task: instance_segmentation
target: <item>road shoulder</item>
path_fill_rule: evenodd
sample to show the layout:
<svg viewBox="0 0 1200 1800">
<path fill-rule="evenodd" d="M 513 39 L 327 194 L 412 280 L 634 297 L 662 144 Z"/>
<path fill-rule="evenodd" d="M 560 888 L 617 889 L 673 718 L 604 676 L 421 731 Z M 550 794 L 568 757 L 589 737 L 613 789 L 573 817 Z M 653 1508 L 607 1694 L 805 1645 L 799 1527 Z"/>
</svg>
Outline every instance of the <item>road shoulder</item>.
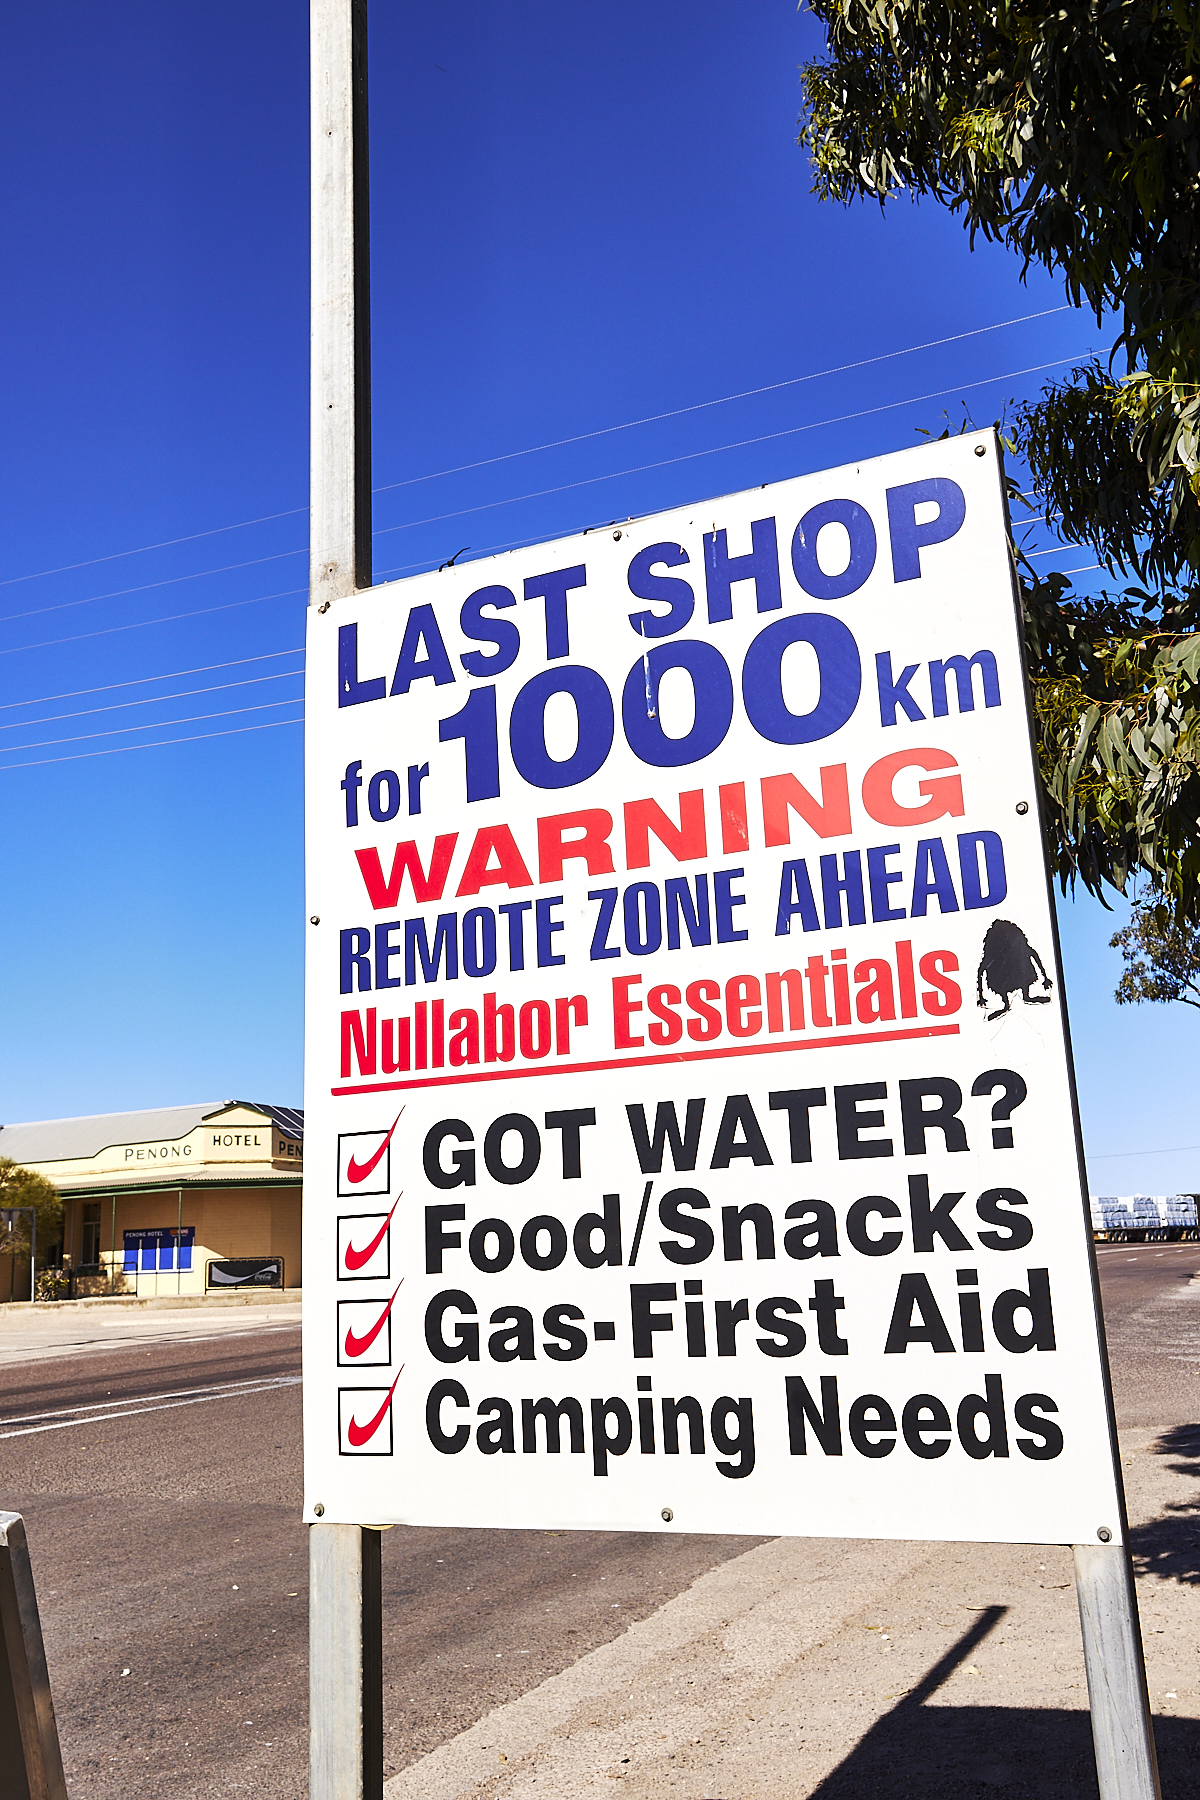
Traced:
<svg viewBox="0 0 1200 1800">
<path fill-rule="evenodd" d="M 557 1800 L 590 1800 L 619 1782 L 631 1797 L 745 1795 L 774 1800 L 860 1789 L 876 1773 L 867 1764 L 902 1756 L 907 1773 L 928 1772 L 927 1794 L 977 1794 L 978 1783 L 1043 1793 L 1052 1771 L 1066 1793 L 1090 1784 L 1087 1696 L 1069 1550 L 1054 1547 L 780 1540 L 756 1547 L 706 1574 L 655 1614 L 401 1772 L 386 1785 L 387 1800 L 522 1800 L 551 1792 Z M 1132 1431 L 1122 1435 L 1151 1690 L 1164 1769 L 1200 1754 L 1200 1682 L 1192 1614 L 1199 1570 L 1194 1539 L 1200 1439 L 1175 1432 Z"/>
</svg>

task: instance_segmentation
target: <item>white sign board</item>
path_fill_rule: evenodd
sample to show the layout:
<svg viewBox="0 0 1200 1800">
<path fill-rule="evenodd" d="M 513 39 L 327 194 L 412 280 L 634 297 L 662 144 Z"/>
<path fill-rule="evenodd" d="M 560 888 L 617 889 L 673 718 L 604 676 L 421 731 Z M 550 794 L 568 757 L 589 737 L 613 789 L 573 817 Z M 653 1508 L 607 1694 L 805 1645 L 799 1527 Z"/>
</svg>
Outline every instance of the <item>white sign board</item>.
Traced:
<svg viewBox="0 0 1200 1800">
<path fill-rule="evenodd" d="M 304 1246 L 306 1510 L 308 1520 L 1070 1542 L 1121 1532 L 1062 997 L 1044 861 L 995 439 L 980 433 L 380 587 L 309 615 L 307 746 L 308 960 Z"/>
</svg>

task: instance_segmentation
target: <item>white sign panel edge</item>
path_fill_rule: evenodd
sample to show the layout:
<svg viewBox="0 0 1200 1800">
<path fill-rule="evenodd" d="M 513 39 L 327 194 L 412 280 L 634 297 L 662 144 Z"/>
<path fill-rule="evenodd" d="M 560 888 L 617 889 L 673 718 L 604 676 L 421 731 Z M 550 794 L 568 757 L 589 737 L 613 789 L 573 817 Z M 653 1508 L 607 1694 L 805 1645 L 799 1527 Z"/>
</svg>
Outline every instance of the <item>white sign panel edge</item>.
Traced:
<svg viewBox="0 0 1200 1800">
<path fill-rule="evenodd" d="M 1065 1542 L 1122 1532 L 1054 917 L 1045 868 L 995 438 L 988 432 L 806 476 L 372 589 L 309 617 L 307 776 L 308 926 L 305 1261 L 306 1519 Z M 494 771 L 481 735 L 464 701 L 495 689 Z M 847 637 L 856 649 L 860 689 L 850 697 L 837 656 Z M 997 919 L 1016 929 L 1021 946 L 984 943 Z M 783 739 L 815 714 L 823 728 L 800 746 Z M 682 738 L 705 753 L 664 763 Z M 704 1100 L 692 1146 L 687 1103 Z M 969 1093 L 991 1072 L 1018 1079 Z"/>
</svg>

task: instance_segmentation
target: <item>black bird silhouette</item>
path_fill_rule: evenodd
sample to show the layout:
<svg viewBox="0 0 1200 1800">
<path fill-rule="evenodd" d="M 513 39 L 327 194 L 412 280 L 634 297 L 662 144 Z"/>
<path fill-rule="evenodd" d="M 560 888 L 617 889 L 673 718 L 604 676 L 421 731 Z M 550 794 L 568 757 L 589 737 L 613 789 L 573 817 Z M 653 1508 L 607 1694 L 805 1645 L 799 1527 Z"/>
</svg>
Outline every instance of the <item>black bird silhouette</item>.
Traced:
<svg viewBox="0 0 1200 1800">
<path fill-rule="evenodd" d="M 995 997 L 1004 1001 L 1003 1005 L 987 1015 L 989 1022 L 1010 1012 L 1012 995 L 1020 991 L 1025 1004 L 1049 1004 L 1049 991 L 1052 986 L 1039 953 L 1032 947 L 1020 927 L 1008 920 L 995 919 L 989 927 L 984 940 L 977 976 L 977 1004 L 982 1007 L 988 1004 L 984 991 L 985 983 Z M 1047 991 L 1043 994 L 1031 995 L 1030 989 L 1040 977 Z"/>
</svg>

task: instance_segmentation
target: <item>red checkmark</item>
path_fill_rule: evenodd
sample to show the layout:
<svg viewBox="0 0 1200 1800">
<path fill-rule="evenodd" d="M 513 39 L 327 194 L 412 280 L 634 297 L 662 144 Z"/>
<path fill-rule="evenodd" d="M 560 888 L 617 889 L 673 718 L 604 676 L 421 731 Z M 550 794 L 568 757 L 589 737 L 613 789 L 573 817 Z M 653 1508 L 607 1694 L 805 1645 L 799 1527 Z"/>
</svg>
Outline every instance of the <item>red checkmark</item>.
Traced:
<svg viewBox="0 0 1200 1800">
<path fill-rule="evenodd" d="M 381 1331 L 391 1311 L 401 1280 L 380 1317 L 367 1333 L 360 1337 L 355 1335 L 351 1329 L 347 1330 L 344 1347 L 347 1356 L 356 1357 L 364 1353 L 372 1344 Z"/>
<path fill-rule="evenodd" d="M 346 1179 L 353 1184 L 357 1184 L 365 1180 L 377 1166 L 387 1148 L 403 1110 L 403 1107 L 381 1144 L 365 1163 L 359 1164 L 353 1155 L 349 1159 L 346 1170 Z"/>
<path fill-rule="evenodd" d="M 402 1195 L 398 1194 L 382 1226 L 366 1248 L 360 1251 L 348 1244 L 345 1251 L 344 1260 L 347 1271 L 357 1271 L 373 1256 L 386 1234 L 399 1199 Z"/>
<path fill-rule="evenodd" d="M 402 1366 L 387 1393 L 385 1400 L 377 1413 L 367 1424 L 360 1426 L 352 1416 L 348 1427 L 347 1434 L 350 1445 L 357 1449 L 367 1443 L 379 1428 L 392 1402 L 395 1387 L 404 1366 Z"/>
</svg>

